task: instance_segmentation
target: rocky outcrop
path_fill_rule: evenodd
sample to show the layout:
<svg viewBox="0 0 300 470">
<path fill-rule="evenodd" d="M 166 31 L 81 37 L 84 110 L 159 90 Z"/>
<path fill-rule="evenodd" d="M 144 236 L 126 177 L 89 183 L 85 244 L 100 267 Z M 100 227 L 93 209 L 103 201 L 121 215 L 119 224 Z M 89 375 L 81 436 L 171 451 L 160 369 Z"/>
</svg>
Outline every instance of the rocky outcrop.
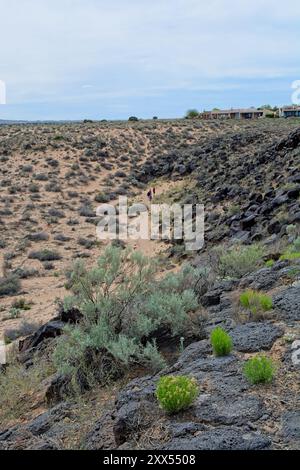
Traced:
<svg viewBox="0 0 300 470">
<path fill-rule="evenodd" d="M 61 448 L 61 444 L 60 440 L 67 432 L 71 432 L 70 427 L 66 422 L 72 413 L 70 404 L 62 403 L 38 416 L 29 423 L 22 426 L 16 426 L 8 430 L 0 432 L 0 449 L 5 450 L 18 450 L 16 449 L 28 450 L 32 449 L 39 450 L 56 450 Z"/>
<path fill-rule="evenodd" d="M 136 181 L 146 182 L 158 177 L 177 178 L 187 174 L 196 181 L 196 189 L 185 189 L 182 195 L 183 203 L 202 203 L 211 208 L 206 221 L 206 248 L 221 241 L 229 240 L 233 242 L 251 243 L 259 241 L 271 235 L 278 239 L 286 235 L 288 225 L 299 222 L 300 207 L 299 203 L 300 129 L 293 130 L 290 134 L 273 135 L 257 131 L 250 127 L 236 132 L 232 130 L 225 135 L 205 139 L 201 147 L 196 144 L 190 145 L 184 150 L 160 154 L 140 166 L 133 169 L 131 177 Z M 231 214 L 227 207 L 235 207 L 235 213 Z"/>
</svg>

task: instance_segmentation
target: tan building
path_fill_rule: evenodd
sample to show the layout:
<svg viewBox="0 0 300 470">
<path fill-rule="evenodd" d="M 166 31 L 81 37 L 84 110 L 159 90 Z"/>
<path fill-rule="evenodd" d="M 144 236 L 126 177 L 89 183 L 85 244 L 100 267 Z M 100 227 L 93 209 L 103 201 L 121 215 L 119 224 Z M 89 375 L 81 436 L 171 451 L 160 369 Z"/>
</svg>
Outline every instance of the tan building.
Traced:
<svg viewBox="0 0 300 470">
<path fill-rule="evenodd" d="M 245 109 L 240 109 L 220 110 L 206 111 L 200 114 L 201 118 L 206 120 L 213 119 L 251 119 L 262 118 L 265 114 L 263 110 L 259 110 L 255 108 L 249 108 Z"/>
<path fill-rule="evenodd" d="M 290 106 L 286 106 L 279 109 L 279 116 L 285 118 L 296 117 L 300 117 L 300 106 L 292 105 Z"/>
</svg>

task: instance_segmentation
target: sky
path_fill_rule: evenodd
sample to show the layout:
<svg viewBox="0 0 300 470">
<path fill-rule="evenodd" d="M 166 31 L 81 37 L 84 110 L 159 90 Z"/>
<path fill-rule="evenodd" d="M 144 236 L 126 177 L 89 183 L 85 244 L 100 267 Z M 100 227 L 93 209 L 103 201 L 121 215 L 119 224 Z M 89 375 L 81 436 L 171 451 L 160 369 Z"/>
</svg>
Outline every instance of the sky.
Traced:
<svg viewBox="0 0 300 470">
<path fill-rule="evenodd" d="M 263 104 L 280 105 L 292 103 L 292 83 L 300 78 L 300 0 L 167 0 L 0 0 L 0 78 L 6 85 L 6 105 L 0 105 L 0 119 L 40 120 L 57 119 L 126 119 L 132 115 L 142 118 L 167 118 L 182 117 L 189 108 L 202 109 L 259 106 Z"/>
</svg>

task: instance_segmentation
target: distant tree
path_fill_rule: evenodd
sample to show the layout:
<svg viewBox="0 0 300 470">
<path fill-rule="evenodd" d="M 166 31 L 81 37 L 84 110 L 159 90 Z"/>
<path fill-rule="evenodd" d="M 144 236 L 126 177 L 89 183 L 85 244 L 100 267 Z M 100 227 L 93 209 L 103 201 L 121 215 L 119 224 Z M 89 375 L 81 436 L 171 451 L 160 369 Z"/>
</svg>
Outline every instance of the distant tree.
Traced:
<svg viewBox="0 0 300 470">
<path fill-rule="evenodd" d="M 187 119 L 194 119 L 198 117 L 199 115 L 199 111 L 195 109 L 191 109 L 187 111 L 186 116 Z"/>
<path fill-rule="evenodd" d="M 89 119 L 84 119 L 83 123 L 93 123 L 93 120 Z"/>
<path fill-rule="evenodd" d="M 273 109 L 271 105 L 267 104 L 265 105 L 263 105 L 258 108 L 260 110 L 271 110 Z"/>
<path fill-rule="evenodd" d="M 153 120 L 157 120 L 158 118 L 159 117 L 155 116 L 154 115 Z"/>
<path fill-rule="evenodd" d="M 128 120 L 132 122 L 137 122 L 138 120 L 139 119 L 135 116 L 131 116 L 131 118 L 130 116 Z"/>
</svg>

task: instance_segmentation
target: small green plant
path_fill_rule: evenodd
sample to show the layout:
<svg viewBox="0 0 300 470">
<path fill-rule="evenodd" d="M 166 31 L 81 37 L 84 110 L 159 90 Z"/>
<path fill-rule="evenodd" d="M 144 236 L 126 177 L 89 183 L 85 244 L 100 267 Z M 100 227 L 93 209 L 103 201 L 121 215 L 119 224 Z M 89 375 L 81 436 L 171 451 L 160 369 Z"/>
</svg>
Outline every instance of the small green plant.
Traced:
<svg viewBox="0 0 300 470">
<path fill-rule="evenodd" d="M 270 268 L 274 266 L 275 262 L 273 259 L 270 259 L 266 261 L 265 266 L 268 268 Z"/>
<path fill-rule="evenodd" d="M 273 306 L 272 298 L 268 295 L 257 292 L 253 290 L 247 290 L 240 295 L 240 303 L 243 307 L 251 312 L 255 317 L 266 312 L 272 310 Z"/>
<path fill-rule="evenodd" d="M 225 356 L 229 354 L 231 352 L 232 348 L 232 340 L 229 334 L 224 330 L 220 327 L 216 327 L 211 333 L 211 342 L 214 353 L 217 356 Z"/>
<path fill-rule="evenodd" d="M 292 261 L 300 258 L 300 252 L 285 252 L 280 258 L 281 261 L 287 260 L 288 261 Z"/>
<path fill-rule="evenodd" d="M 271 359 L 263 355 L 259 356 L 256 356 L 250 359 L 245 363 L 243 371 L 246 377 L 252 384 L 265 383 L 270 383 L 273 379 L 275 372 L 275 367 Z"/>
<path fill-rule="evenodd" d="M 299 237 L 294 240 L 294 241 L 282 255 L 281 254 L 280 260 L 286 260 L 291 261 L 296 260 L 300 258 L 300 237 Z"/>
<path fill-rule="evenodd" d="M 171 414 L 187 408 L 192 404 L 198 395 L 199 391 L 198 385 L 196 379 L 185 376 L 166 376 L 160 378 L 156 392 L 156 396 L 162 409 Z"/>
</svg>

